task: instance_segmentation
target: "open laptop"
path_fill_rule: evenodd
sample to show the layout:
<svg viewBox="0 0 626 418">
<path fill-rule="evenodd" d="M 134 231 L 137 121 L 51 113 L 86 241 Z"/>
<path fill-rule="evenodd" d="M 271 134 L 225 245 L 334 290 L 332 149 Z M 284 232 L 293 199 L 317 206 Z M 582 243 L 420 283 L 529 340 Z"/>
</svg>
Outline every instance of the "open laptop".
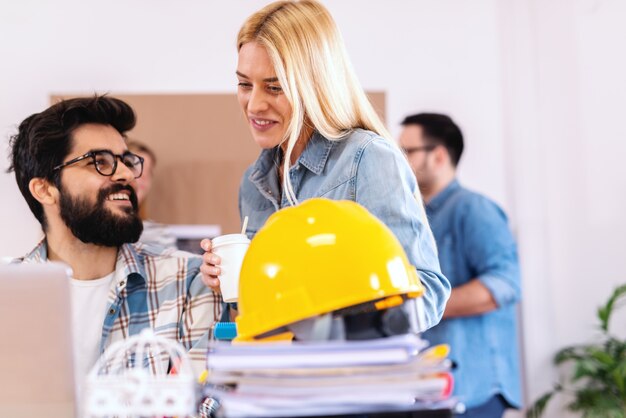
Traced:
<svg viewBox="0 0 626 418">
<path fill-rule="evenodd" d="M 46 263 L 42 264 L 26 264 L 0 265 L 0 363 L 0 417 L 18 418 L 40 416 L 55 418 L 75 418 L 75 393 L 72 355 L 71 318 L 69 290 L 69 269 L 65 264 Z"/>
</svg>

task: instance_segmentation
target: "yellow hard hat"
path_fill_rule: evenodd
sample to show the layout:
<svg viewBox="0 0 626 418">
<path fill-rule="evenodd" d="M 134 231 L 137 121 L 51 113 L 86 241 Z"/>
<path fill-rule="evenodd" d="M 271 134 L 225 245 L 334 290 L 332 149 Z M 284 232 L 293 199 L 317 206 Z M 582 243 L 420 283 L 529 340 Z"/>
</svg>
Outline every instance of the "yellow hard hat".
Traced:
<svg viewBox="0 0 626 418">
<path fill-rule="evenodd" d="M 298 321 L 372 301 L 381 301 L 386 308 L 384 300 L 411 298 L 420 296 L 424 290 L 415 268 L 411 266 L 401 245 L 390 229 L 363 207 L 351 201 L 336 201 L 314 197 L 297 206 L 283 209 L 272 215 L 252 240 L 244 259 L 240 275 L 237 325 L 238 341 L 249 340 Z"/>
</svg>

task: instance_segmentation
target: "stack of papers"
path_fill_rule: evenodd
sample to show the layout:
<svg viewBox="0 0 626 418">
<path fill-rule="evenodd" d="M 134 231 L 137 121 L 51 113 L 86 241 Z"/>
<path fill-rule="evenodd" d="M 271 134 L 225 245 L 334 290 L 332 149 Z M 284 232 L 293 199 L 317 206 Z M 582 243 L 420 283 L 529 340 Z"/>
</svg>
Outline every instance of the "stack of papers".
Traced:
<svg viewBox="0 0 626 418">
<path fill-rule="evenodd" d="M 452 404 L 448 399 L 453 388 L 447 346 L 427 347 L 427 343 L 413 334 L 382 339 L 362 341 L 291 343 L 264 343 L 237 345 L 218 342 L 210 348 L 207 361 L 209 372 L 206 394 L 220 401 L 227 417 L 252 416 L 295 416 L 360 413 L 405 410 L 450 408 Z"/>
</svg>

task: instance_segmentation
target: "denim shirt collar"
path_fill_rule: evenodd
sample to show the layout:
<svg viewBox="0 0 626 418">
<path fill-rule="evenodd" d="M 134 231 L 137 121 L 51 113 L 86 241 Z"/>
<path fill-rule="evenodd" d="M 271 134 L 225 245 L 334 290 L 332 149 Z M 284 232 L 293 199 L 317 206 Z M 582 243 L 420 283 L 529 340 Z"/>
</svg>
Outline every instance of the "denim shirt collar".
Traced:
<svg viewBox="0 0 626 418">
<path fill-rule="evenodd" d="M 303 166 L 316 175 L 320 175 L 323 171 L 331 151 L 335 143 L 327 139 L 318 132 L 315 131 L 308 142 L 303 152 L 296 163 Z M 266 175 L 276 164 L 280 162 L 282 152 L 278 146 L 270 149 L 264 149 L 255 163 L 249 177 L 252 182 L 255 182 Z"/>
<path fill-rule="evenodd" d="M 316 175 L 320 175 L 323 171 L 331 151 L 334 145 L 334 142 L 329 140 L 322 136 L 319 132 L 315 131 L 298 161 L 302 165 Z"/>
<path fill-rule="evenodd" d="M 444 204 L 453 193 L 461 187 L 457 179 L 456 178 L 448 184 L 445 188 L 431 199 L 429 203 L 426 204 L 426 209 L 429 211 L 436 211 L 444 205 Z"/>
<path fill-rule="evenodd" d="M 254 182 L 265 176 L 276 163 L 277 165 L 279 157 L 280 151 L 279 146 L 276 147 L 262 150 L 260 155 L 255 162 L 251 171 L 249 175 L 249 179 Z"/>
</svg>

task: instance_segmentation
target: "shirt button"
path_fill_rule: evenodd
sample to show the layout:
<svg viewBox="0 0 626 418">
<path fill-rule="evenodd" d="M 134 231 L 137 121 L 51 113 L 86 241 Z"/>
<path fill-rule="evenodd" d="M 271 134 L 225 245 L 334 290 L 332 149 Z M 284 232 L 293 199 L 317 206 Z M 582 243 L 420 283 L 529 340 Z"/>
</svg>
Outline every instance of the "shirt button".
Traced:
<svg viewBox="0 0 626 418">
<path fill-rule="evenodd" d="M 270 190 L 267 191 L 269 195 L 272 195 L 272 191 Z"/>
<path fill-rule="evenodd" d="M 122 288 L 123 287 L 124 287 L 126 283 L 124 280 L 118 283 L 118 287 Z"/>
<path fill-rule="evenodd" d="M 116 313 L 114 312 L 116 312 L 114 308 L 112 308 L 109 310 L 109 314 L 112 315 Z"/>
</svg>

